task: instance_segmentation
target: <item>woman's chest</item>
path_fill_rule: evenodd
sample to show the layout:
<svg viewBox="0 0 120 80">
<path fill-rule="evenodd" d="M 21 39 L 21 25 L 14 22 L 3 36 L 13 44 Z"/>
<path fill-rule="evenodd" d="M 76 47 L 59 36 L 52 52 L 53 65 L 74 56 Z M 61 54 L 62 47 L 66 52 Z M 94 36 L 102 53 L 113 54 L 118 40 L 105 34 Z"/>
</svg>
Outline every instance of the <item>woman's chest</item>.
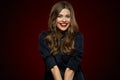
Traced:
<svg viewBox="0 0 120 80">
<path fill-rule="evenodd" d="M 67 55 L 65 55 L 59 52 L 55 57 L 56 62 L 59 64 L 64 64 L 62 63 L 67 64 L 71 56 Z"/>
</svg>

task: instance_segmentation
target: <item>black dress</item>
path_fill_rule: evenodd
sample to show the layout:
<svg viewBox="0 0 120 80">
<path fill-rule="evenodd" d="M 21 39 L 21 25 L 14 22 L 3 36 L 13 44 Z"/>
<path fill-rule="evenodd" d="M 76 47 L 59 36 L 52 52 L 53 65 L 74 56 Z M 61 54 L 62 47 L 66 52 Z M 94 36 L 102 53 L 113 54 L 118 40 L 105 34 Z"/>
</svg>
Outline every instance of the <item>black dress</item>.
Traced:
<svg viewBox="0 0 120 80">
<path fill-rule="evenodd" d="M 45 73 L 45 79 L 43 80 L 54 80 L 52 74 L 50 70 L 53 66 L 57 65 L 60 70 L 62 77 L 63 78 L 66 67 L 70 68 L 71 69 L 75 72 L 73 79 L 74 80 L 85 80 L 82 70 L 80 65 L 82 57 L 82 50 L 83 44 L 82 46 L 83 41 L 83 37 L 82 37 L 81 33 L 77 33 L 74 38 L 75 42 L 75 48 L 77 48 L 77 50 L 75 50 L 74 54 L 70 55 L 66 55 L 60 52 L 56 55 L 54 56 L 53 57 L 50 53 L 50 49 L 47 44 L 45 40 L 45 36 L 46 37 L 48 33 L 49 32 L 45 31 L 41 33 L 39 37 L 39 46 L 40 52 L 44 60 L 46 68 Z"/>
</svg>

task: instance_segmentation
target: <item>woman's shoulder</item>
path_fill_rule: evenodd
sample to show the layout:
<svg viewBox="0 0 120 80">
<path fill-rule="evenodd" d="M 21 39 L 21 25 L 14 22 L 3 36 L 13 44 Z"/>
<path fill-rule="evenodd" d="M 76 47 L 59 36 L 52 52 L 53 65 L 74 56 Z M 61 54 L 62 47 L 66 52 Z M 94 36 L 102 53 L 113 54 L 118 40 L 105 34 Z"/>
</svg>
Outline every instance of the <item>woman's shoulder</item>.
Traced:
<svg viewBox="0 0 120 80">
<path fill-rule="evenodd" d="M 75 43 L 75 47 L 79 48 L 82 47 L 83 43 L 84 40 L 83 35 L 81 32 L 77 32 L 74 39 Z"/>
<path fill-rule="evenodd" d="M 39 37 L 46 37 L 47 36 L 49 32 L 46 30 L 41 32 L 40 31 Z"/>
<path fill-rule="evenodd" d="M 45 39 L 45 38 L 49 33 L 49 31 L 45 30 L 47 31 L 42 31 L 39 35 L 39 39 Z"/>
<path fill-rule="evenodd" d="M 83 38 L 83 34 L 81 32 L 77 32 L 75 35 L 75 38 Z"/>
</svg>

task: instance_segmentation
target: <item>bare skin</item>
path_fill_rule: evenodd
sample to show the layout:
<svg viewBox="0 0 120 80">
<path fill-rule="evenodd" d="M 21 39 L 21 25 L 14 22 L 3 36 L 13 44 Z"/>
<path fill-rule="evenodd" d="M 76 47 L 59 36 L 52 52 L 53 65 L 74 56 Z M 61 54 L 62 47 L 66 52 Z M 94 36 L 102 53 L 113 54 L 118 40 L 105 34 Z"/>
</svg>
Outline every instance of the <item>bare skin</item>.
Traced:
<svg viewBox="0 0 120 80">
<path fill-rule="evenodd" d="M 73 80 L 74 72 L 74 71 L 69 68 L 66 68 L 64 76 L 64 80 Z"/>
<path fill-rule="evenodd" d="M 57 65 L 56 65 L 51 69 L 52 75 L 53 73 L 54 80 L 62 80 L 62 75 L 61 77 L 60 71 Z M 64 80 L 73 80 L 74 72 L 74 71 L 69 68 L 66 68 L 64 76 Z"/>
<path fill-rule="evenodd" d="M 58 29 L 61 29 L 59 30 L 63 31 L 67 30 L 70 24 L 71 19 L 70 12 L 68 9 L 62 9 L 58 16 L 56 20 L 56 22 Z M 62 80 L 62 77 L 59 69 L 57 65 L 55 65 L 51 70 L 52 74 L 54 78 L 54 80 Z M 66 68 L 64 76 L 64 80 L 73 80 L 74 75 L 74 71 L 69 68 Z"/>
<path fill-rule="evenodd" d="M 57 65 L 55 65 L 51 70 L 52 74 L 54 78 L 54 80 L 62 80 L 62 75 L 61 77 L 60 71 Z"/>
</svg>

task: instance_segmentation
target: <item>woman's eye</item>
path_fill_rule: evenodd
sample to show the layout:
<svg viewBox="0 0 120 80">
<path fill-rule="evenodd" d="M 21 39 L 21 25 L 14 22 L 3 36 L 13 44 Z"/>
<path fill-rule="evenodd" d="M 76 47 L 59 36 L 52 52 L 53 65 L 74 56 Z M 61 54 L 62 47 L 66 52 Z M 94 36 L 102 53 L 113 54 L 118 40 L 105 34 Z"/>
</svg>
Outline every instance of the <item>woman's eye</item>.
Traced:
<svg viewBox="0 0 120 80">
<path fill-rule="evenodd" d="M 65 16 L 68 18 L 70 18 L 70 16 L 68 15 Z"/>
<path fill-rule="evenodd" d="M 62 17 L 62 15 L 58 15 L 58 18 Z"/>
</svg>

